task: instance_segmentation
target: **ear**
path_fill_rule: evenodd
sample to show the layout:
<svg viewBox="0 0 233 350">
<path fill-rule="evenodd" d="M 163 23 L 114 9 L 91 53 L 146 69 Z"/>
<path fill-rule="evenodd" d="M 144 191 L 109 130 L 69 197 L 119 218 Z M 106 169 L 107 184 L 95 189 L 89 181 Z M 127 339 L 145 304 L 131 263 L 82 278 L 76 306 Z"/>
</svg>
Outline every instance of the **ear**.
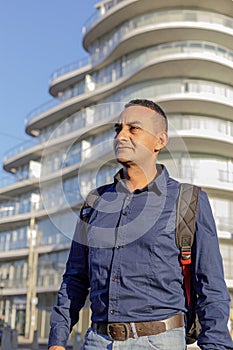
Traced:
<svg viewBox="0 0 233 350">
<path fill-rule="evenodd" d="M 157 139 L 155 144 L 155 148 L 154 151 L 157 152 L 158 152 L 166 146 L 168 142 L 168 135 L 166 131 L 163 131 L 157 135 Z"/>
</svg>

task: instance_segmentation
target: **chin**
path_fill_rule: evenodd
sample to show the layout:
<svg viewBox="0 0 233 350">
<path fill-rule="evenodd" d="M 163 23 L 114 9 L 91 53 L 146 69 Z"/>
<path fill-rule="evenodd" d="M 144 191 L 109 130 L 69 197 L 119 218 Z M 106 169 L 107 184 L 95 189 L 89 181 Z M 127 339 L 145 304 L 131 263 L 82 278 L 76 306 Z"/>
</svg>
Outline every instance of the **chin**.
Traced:
<svg viewBox="0 0 233 350">
<path fill-rule="evenodd" d="M 116 158 L 117 162 L 121 163 L 123 165 L 128 163 L 131 162 L 129 159 L 121 157 L 118 157 Z"/>
</svg>

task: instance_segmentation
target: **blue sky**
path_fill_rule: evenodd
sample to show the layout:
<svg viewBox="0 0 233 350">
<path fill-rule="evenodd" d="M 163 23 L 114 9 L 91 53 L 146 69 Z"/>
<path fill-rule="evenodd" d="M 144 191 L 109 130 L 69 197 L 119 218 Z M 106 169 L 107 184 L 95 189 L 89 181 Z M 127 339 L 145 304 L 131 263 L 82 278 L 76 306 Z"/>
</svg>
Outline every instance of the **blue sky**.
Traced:
<svg viewBox="0 0 233 350">
<path fill-rule="evenodd" d="M 35 108 L 52 99 L 48 92 L 48 82 L 52 73 L 59 68 L 87 56 L 87 54 L 82 47 L 82 27 L 89 18 L 95 12 L 94 5 L 97 0 L 43 0 L 39 1 L 27 0 L 9 0 L 0 2 L 0 119 L 1 123 L 0 134 L 0 158 L 1 170 L 3 157 L 6 151 L 31 138 L 25 134 L 25 120 L 28 114 Z"/>
</svg>

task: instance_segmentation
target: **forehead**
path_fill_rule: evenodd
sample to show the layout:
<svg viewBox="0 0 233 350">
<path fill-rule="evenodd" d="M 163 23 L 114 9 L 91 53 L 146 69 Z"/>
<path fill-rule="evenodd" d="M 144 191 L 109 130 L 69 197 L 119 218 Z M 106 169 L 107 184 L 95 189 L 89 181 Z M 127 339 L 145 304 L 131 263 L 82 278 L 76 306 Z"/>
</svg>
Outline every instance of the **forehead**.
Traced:
<svg viewBox="0 0 233 350">
<path fill-rule="evenodd" d="M 145 126 L 151 127 L 151 126 L 156 124 L 156 115 L 157 113 L 151 109 L 143 106 L 131 106 L 129 107 L 128 107 L 122 112 L 120 116 L 119 121 L 121 124 L 129 124 L 134 122 L 138 122 L 144 126 L 147 127 Z"/>
</svg>

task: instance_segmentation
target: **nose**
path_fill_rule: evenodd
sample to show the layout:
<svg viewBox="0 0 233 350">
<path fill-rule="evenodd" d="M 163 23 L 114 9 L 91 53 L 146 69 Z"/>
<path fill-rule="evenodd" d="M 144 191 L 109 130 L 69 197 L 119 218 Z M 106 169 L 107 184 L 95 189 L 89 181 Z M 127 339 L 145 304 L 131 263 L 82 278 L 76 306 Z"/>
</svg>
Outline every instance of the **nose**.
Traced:
<svg viewBox="0 0 233 350">
<path fill-rule="evenodd" d="M 118 140 L 128 140 L 129 138 L 129 132 L 126 127 L 127 126 L 123 126 L 119 132 L 117 133 L 116 138 Z"/>
</svg>

